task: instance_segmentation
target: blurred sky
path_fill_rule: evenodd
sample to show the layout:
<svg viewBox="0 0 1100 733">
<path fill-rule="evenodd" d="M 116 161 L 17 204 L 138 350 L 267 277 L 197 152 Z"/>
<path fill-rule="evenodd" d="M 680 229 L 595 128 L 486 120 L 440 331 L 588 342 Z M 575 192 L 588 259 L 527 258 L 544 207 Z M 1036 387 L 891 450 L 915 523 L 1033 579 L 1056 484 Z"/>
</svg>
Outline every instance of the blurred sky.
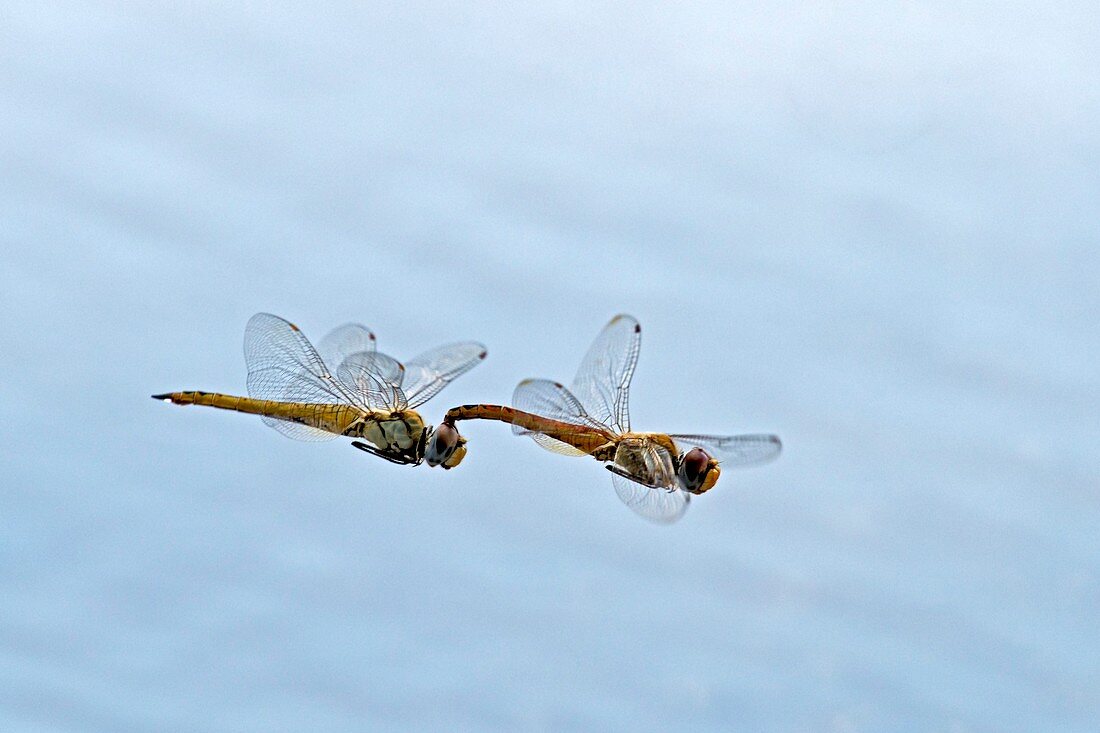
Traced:
<svg viewBox="0 0 1100 733">
<path fill-rule="evenodd" d="M 1089 731 L 1100 728 L 1100 477 L 1095 454 L 1100 435 L 1100 11 L 1095 3 L 697 3 L 693 4 L 223 3 L 7 3 L 0 5 L 0 398 L 0 729 L 16 731 L 576 730 Z M 778 463 L 726 475 L 676 526 L 653 527 L 622 507 L 597 463 L 551 455 L 497 423 L 469 424 L 470 456 L 453 472 L 388 465 L 346 445 L 291 442 L 250 417 L 153 403 L 148 394 L 180 388 L 244 392 L 243 325 L 258 310 L 287 316 L 315 338 L 349 319 L 367 323 L 398 358 L 456 338 L 486 342 L 490 358 L 424 407 L 431 421 L 453 404 L 509 400 L 515 382 L 530 375 L 568 380 L 597 330 L 617 311 L 638 316 L 645 336 L 631 401 L 634 428 L 685 432 L 778 432 L 786 444 Z"/>
</svg>

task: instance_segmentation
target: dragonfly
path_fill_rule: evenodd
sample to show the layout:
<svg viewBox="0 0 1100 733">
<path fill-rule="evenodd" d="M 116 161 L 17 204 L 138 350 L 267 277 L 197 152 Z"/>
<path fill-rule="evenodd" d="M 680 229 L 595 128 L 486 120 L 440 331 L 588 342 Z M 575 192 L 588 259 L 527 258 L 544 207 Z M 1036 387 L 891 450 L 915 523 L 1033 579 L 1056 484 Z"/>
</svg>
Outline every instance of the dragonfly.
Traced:
<svg viewBox="0 0 1100 733">
<path fill-rule="evenodd" d="M 530 436 L 540 446 L 555 453 L 578 456 L 587 455 L 607 464 L 618 496 L 628 507 L 647 519 L 664 524 L 678 520 L 688 508 L 692 496 L 708 492 L 718 480 L 722 467 L 743 466 L 762 463 L 777 457 L 781 450 L 781 439 L 768 433 L 724 436 L 635 432 L 631 429 L 629 411 L 629 389 L 640 351 L 641 327 L 634 317 L 618 314 L 603 328 L 583 359 L 570 389 L 555 380 L 526 379 L 515 388 L 512 407 L 484 404 L 457 406 L 447 412 L 442 423 L 452 425 L 461 420 L 480 419 L 511 423 L 515 433 Z M 445 455 L 445 446 L 436 453 Z"/>
<path fill-rule="evenodd" d="M 375 333 L 361 324 L 351 323 L 336 328 L 314 347 L 296 325 L 273 314 L 258 313 L 247 322 L 244 339 L 248 397 L 191 390 L 152 395 L 156 399 L 180 405 L 202 405 L 261 416 L 263 422 L 289 438 L 308 441 L 325 441 L 341 436 L 356 438 L 352 446 L 397 464 L 418 465 L 425 460 L 448 469 L 458 465 L 466 455 L 466 442 L 453 425 L 428 426 L 415 409 L 440 392 L 444 387 L 487 357 L 485 346 L 475 342 L 454 343 L 433 349 L 403 363 L 377 350 Z M 435 450 L 447 453 L 439 461 Z"/>
</svg>

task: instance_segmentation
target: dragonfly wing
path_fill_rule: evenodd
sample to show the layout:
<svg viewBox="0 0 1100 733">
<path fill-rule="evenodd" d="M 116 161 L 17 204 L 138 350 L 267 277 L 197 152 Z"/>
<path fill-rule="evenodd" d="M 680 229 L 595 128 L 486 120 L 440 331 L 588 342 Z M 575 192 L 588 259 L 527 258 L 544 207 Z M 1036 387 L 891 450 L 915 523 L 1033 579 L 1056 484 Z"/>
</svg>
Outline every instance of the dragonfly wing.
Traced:
<svg viewBox="0 0 1100 733">
<path fill-rule="evenodd" d="M 361 408 L 365 407 L 363 400 L 332 375 L 315 349 L 296 326 L 281 318 L 261 312 L 251 318 L 245 328 L 244 351 L 248 374 L 247 380 L 249 396 L 256 399 L 317 404 L 345 404 Z M 264 423 L 293 438 L 307 440 L 333 439 L 336 435 L 269 417 L 262 417 Z"/>
<path fill-rule="evenodd" d="M 563 455 L 570 456 L 582 456 L 587 455 L 585 452 L 568 444 L 543 433 L 525 431 L 521 428 L 518 429 L 514 428 L 518 434 L 527 434 L 531 436 L 538 445 L 549 451 Z"/>
<path fill-rule="evenodd" d="M 584 357 L 572 385 L 572 391 L 584 406 L 591 417 L 602 423 L 609 425 L 618 433 L 628 432 L 630 428 L 629 411 L 629 387 L 636 365 L 640 348 L 640 326 L 637 320 L 627 315 L 618 315 L 611 320 L 600 333 Z"/>
<path fill-rule="evenodd" d="M 437 394 L 452 381 L 478 364 L 487 357 L 487 350 L 482 344 L 475 342 L 460 342 L 439 347 L 419 355 L 405 363 L 404 381 L 402 385 L 410 407 L 417 407 L 430 399 Z"/>
<path fill-rule="evenodd" d="M 376 348 L 376 339 L 374 334 L 366 327 L 360 324 L 348 323 L 337 328 L 330 332 L 318 343 L 317 350 L 330 373 L 335 374 L 343 361 L 352 354 L 363 352 L 374 352 Z"/>
<path fill-rule="evenodd" d="M 574 394 L 560 383 L 544 379 L 526 379 L 517 386 L 513 394 L 512 404 L 517 409 L 557 421 L 609 432 L 609 426 L 593 418 Z"/>
<path fill-rule="evenodd" d="M 408 408 L 408 401 L 401 386 L 406 368 L 395 359 L 383 353 L 374 351 L 364 351 L 347 356 L 336 371 L 339 382 L 347 386 L 357 394 L 363 397 L 370 408 L 386 411 L 399 411 Z"/>
<path fill-rule="evenodd" d="M 690 502 L 690 495 L 678 488 L 668 489 L 647 487 L 637 482 L 613 473 L 612 478 L 616 493 L 621 501 L 637 514 L 655 523 L 670 524 L 680 519 L 686 511 Z"/>
<path fill-rule="evenodd" d="M 263 422 L 284 435 L 293 439 L 310 442 L 322 442 L 332 440 L 340 436 L 336 434 L 306 425 L 268 417 L 262 417 Z"/>
<path fill-rule="evenodd" d="M 746 466 L 763 463 L 772 460 L 778 456 L 782 447 L 780 439 L 776 435 L 764 434 L 751 434 L 730 436 L 684 435 L 673 434 L 672 436 L 682 454 L 694 447 L 701 447 L 723 466 Z"/>
</svg>

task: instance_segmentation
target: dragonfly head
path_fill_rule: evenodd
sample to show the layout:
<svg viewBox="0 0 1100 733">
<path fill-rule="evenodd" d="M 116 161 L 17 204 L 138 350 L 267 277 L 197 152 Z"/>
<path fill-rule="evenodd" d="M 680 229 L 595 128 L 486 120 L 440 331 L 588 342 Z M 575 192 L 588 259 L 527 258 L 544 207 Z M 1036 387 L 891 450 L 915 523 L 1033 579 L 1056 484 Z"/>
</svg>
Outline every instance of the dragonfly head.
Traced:
<svg viewBox="0 0 1100 733">
<path fill-rule="evenodd" d="M 717 461 L 701 448 L 695 447 L 681 456 L 677 473 L 678 480 L 682 488 L 689 493 L 702 494 L 714 486 L 720 474 L 720 468 Z"/>
<path fill-rule="evenodd" d="M 425 446 L 424 457 L 427 463 L 432 467 L 442 465 L 444 469 L 449 469 L 458 465 L 466 455 L 466 441 L 454 426 L 445 422 L 439 425 L 432 433 Z"/>
</svg>

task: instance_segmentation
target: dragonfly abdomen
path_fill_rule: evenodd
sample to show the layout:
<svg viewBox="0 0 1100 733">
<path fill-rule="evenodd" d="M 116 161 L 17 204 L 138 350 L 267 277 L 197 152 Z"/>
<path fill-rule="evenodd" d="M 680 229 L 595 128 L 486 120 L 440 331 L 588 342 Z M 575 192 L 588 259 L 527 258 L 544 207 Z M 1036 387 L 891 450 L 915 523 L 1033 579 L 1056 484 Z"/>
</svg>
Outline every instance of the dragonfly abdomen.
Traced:
<svg viewBox="0 0 1100 733">
<path fill-rule="evenodd" d="M 456 407 L 447 412 L 443 422 L 452 423 L 457 420 L 478 419 L 494 420 L 509 423 L 525 431 L 540 433 L 573 447 L 585 453 L 591 453 L 613 441 L 613 436 L 599 429 L 570 423 L 545 417 L 506 406 L 481 404 Z"/>
<path fill-rule="evenodd" d="M 362 412 L 352 407 L 334 404 L 322 404 L 261 400 L 247 397 L 198 391 L 184 391 L 152 396 L 179 405 L 200 405 L 262 416 L 296 423 L 341 435 L 357 420 L 362 417 Z"/>
<path fill-rule="evenodd" d="M 518 412 L 513 408 L 504 406 L 484 404 L 458 406 L 449 410 L 444 417 L 445 422 L 452 423 L 457 420 L 482 419 L 513 423 Z"/>
</svg>

